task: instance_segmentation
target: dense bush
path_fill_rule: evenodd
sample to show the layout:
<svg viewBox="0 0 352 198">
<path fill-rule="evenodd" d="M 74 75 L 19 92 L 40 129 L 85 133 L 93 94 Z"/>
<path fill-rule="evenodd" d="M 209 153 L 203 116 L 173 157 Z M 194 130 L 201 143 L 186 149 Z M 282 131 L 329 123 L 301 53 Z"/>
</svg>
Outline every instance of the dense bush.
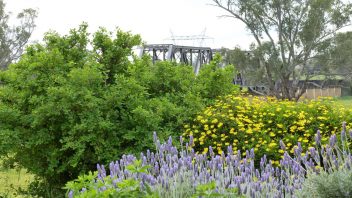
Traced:
<svg viewBox="0 0 352 198">
<path fill-rule="evenodd" d="M 190 124 L 185 125 L 185 131 L 184 135 L 193 135 L 194 138 L 195 150 L 206 153 L 211 145 L 219 154 L 230 145 L 236 150 L 244 151 L 253 147 L 258 157 L 258 158 L 266 154 L 269 159 L 272 159 L 277 165 L 284 151 L 279 148 L 279 141 L 282 140 L 290 154 L 293 154 L 295 145 L 300 142 L 304 150 L 314 146 L 313 138 L 316 131 L 320 130 L 323 137 L 322 142 L 326 143 L 329 136 L 341 130 L 340 124 L 343 117 L 349 123 L 348 128 L 352 127 L 352 112 L 336 104 L 333 100 L 325 99 L 314 101 L 292 102 L 294 101 L 281 101 L 268 97 L 250 97 L 229 95 L 218 101 L 213 105 L 206 108 L 202 113 L 198 114 Z"/>
<path fill-rule="evenodd" d="M 307 184 L 319 187 L 320 194 L 329 191 L 328 197 L 351 197 L 351 187 L 350 174 L 340 178 L 335 176 L 352 171 L 352 155 L 346 144 L 352 139 L 352 131 L 347 135 L 344 126 L 341 135 L 341 141 L 337 140 L 336 135 L 332 135 L 329 139 L 329 144 L 324 147 L 321 143 L 322 136 L 319 132 L 315 135 L 316 148 L 312 148 L 303 154 L 301 144 L 297 144 L 292 158 L 285 150 L 284 156 L 280 163 L 280 167 L 274 167 L 266 157 L 261 158 L 259 168 L 254 167 L 254 150 L 246 151 L 247 155 L 242 158 L 241 151 L 233 152 L 233 148 L 229 146 L 226 153 L 224 152 L 219 155 L 215 154 L 210 146 L 208 152 L 197 155 L 189 145 L 193 145 L 192 138 L 178 150 L 172 143 L 172 138 L 163 144 L 155 137 L 156 153 L 148 151 L 141 154 L 139 161 L 135 156 L 125 155 L 119 160 L 110 163 L 108 173 L 104 166 L 97 165 L 98 171 L 92 174 L 82 176 L 66 185 L 68 197 L 137 197 L 168 197 L 172 198 L 185 197 L 286 197 L 318 197 L 319 194 L 308 194 L 313 192 Z M 335 185 L 328 186 L 324 184 L 321 188 L 322 183 L 314 183 L 315 178 L 325 174 L 332 178 L 328 182 Z"/>
<path fill-rule="evenodd" d="M 217 66 L 219 59 L 217 58 L 198 76 L 193 75 L 192 67 L 169 62 L 159 62 L 153 66 L 148 56 L 141 59 L 133 58 L 132 48 L 141 43 L 140 37 L 118 30 L 113 34 L 102 28 L 92 36 L 92 41 L 87 31 L 87 25 L 83 24 L 77 29 L 71 30 L 69 35 L 61 36 L 56 33 L 47 33 L 44 39 L 44 44 L 35 44 L 28 47 L 25 53 L 18 62 L 10 66 L 8 70 L 0 73 L 1 82 L 0 93 L 0 154 L 10 156 L 12 162 L 16 163 L 40 177 L 38 181 L 42 182 L 51 189 L 60 190 L 63 184 L 76 177 L 81 172 L 85 172 L 92 169 L 99 162 L 103 163 L 115 159 L 125 153 L 137 153 L 153 145 L 150 133 L 155 130 L 159 131 L 162 138 L 170 135 L 178 136 L 184 122 L 197 113 L 201 108 L 215 100 L 215 95 L 210 94 L 214 88 L 218 89 L 218 94 L 228 94 L 238 89 L 231 84 L 234 70 L 232 66 L 222 69 Z"/>
<path fill-rule="evenodd" d="M 310 197 L 329 198 L 333 197 L 344 198 L 348 198 L 352 197 L 352 169 L 341 169 L 343 170 L 338 170 L 331 173 L 325 172 L 320 173 L 322 174 L 316 174 L 311 176 L 307 178 L 303 185 L 302 191 L 300 191 L 296 194 L 300 195 L 297 197 Z"/>
</svg>

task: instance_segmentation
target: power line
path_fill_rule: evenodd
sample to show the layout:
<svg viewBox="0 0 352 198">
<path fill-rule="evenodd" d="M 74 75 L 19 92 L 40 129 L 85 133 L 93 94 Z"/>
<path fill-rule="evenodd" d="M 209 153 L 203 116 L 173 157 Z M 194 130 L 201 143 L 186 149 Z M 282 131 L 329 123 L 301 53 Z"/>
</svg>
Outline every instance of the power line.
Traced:
<svg viewBox="0 0 352 198">
<path fill-rule="evenodd" d="M 164 39 L 165 40 L 173 41 L 171 42 L 175 45 L 180 45 L 180 44 L 176 42 L 181 41 L 193 41 L 192 47 L 193 46 L 202 47 L 204 43 L 205 40 L 214 40 L 214 38 L 210 37 L 205 35 L 206 29 L 205 27 L 204 30 L 200 33 L 202 34 L 196 35 L 192 35 L 178 36 L 174 35 L 173 31 L 170 28 L 170 31 L 171 37 Z"/>
</svg>

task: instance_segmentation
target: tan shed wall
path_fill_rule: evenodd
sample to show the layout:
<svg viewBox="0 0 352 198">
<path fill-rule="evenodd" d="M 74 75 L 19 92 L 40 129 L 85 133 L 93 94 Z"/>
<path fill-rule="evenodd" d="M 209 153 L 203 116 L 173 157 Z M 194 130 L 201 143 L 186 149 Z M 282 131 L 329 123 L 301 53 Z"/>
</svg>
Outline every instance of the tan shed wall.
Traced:
<svg viewBox="0 0 352 198">
<path fill-rule="evenodd" d="M 327 87 L 329 88 L 325 88 L 319 89 L 321 88 L 315 88 L 307 89 L 305 93 L 303 94 L 301 98 L 310 99 L 317 99 L 319 97 L 341 97 L 341 87 Z"/>
</svg>

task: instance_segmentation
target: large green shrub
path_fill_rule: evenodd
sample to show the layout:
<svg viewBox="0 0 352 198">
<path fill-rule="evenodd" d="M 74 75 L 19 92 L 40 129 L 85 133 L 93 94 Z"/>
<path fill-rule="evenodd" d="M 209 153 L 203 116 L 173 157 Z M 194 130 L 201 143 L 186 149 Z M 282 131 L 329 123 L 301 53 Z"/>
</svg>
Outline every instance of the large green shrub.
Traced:
<svg viewBox="0 0 352 198">
<path fill-rule="evenodd" d="M 180 131 L 182 123 L 186 121 L 207 104 L 215 99 L 216 95 L 202 94 L 211 92 L 212 88 L 205 85 L 229 84 L 229 86 L 219 86 L 218 94 L 228 94 L 238 89 L 230 83 L 233 75 L 233 68 L 221 69 L 217 65 L 217 61 L 209 65 L 213 70 L 204 72 L 198 77 L 193 74 L 191 67 L 169 62 L 162 62 L 152 65 L 148 57 L 131 61 L 132 53 L 132 47 L 141 44 L 140 37 L 118 30 L 114 35 L 103 29 L 94 34 L 92 41 L 87 31 L 87 25 L 83 24 L 77 29 L 71 30 L 69 35 L 61 36 L 56 33 L 47 33 L 44 39 L 44 44 L 36 44 L 28 47 L 25 54 L 21 58 L 18 63 L 11 65 L 8 70 L 0 73 L 2 85 L 0 89 L 0 155 L 10 155 L 12 160 L 38 176 L 50 190 L 60 190 L 63 184 L 76 177 L 79 173 L 91 170 L 99 163 L 106 163 L 126 153 L 137 153 L 147 148 L 153 148 L 152 131 L 158 131 L 161 137 L 181 135 L 174 132 Z M 206 80 L 208 75 L 213 77 L 215 73 L 220 77 Z"/>
</svg>

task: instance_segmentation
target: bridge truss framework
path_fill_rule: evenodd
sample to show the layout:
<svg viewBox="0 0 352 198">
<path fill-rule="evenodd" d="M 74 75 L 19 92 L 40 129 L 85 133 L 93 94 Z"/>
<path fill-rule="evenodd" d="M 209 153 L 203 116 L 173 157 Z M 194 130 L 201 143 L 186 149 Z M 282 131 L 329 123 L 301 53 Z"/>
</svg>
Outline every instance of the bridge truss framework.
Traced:
<svg viewBox="0 0 352 198">
<path fill-rule="evenodd" d="M 163 61 L 167 60 L 171 61 L 175 61 L 179 63 L 182 63 L 193 66 L 193 69 L 196 75 L 198 73 L 203 64 L 209 64 L 213 57 L 213 52 L 211 48 L 207 47 L 202 47 L 182 46 L 170 44 L 150 44 L 148 45 L 144 45 L 140 53 L 140 58 L 144 54 L 149 54 L 152 58 L 153 64 L 158 61 Z"/>
</svg>

